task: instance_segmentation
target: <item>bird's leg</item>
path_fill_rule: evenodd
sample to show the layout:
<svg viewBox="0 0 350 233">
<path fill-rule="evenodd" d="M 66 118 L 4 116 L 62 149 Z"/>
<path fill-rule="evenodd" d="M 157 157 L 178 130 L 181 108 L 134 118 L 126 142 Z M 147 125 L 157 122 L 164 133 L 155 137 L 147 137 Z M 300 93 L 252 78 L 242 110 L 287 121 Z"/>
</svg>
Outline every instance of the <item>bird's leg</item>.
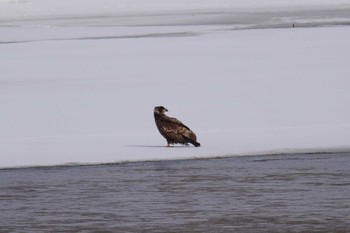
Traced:
<svg viewBox="0 0 350 233">
<path fill-rule="evenodd" d="M 170 147 L 174 145 L 173 143 L 169 142 L 168 142 L 166 147 Z"/>
</svg>

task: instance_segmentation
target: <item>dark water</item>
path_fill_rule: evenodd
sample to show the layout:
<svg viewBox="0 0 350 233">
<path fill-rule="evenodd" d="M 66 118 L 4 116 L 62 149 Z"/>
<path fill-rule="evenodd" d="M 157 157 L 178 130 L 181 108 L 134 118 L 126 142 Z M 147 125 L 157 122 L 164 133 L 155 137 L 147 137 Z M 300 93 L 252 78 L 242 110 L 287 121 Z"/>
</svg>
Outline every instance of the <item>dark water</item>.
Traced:
<svg viewBox="0 0 350 233">
<path fill-rule="evenodd" d="M 345 232 L 350 232 L 350 152 L 339 154 L 312 154 L 272 155 L 203 160 L 148 162 L 106 165 L 14 169 L 0 170 L 0 232 Z"/>
</svg>

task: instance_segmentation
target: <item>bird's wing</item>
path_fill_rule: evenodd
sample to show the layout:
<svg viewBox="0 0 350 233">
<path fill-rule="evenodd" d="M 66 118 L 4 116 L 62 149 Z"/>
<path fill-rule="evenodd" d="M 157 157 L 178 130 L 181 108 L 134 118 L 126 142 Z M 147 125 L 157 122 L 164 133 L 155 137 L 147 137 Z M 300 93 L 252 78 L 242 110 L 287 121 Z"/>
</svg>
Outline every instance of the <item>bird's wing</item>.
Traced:
<svg viewBox="0 0 350 233">
<path fill-rule="evenodd" d="M 188 127 L 182 123 L 182 122 L 175 118 L 169 117 L 165 118 L 164 120 L 175 125 L 184 127 L 185 128 L 189 130 L 190 130 L 189 127 Z"/>
<path fill-rule="evenodd" d="M 160 133 L 166 138 L 169 138 L 178 143 L 182 143 L 191 142 L 188 140 L 196 141 L 196 136 L 194 132 L 180 121 L 175 118 L 169 117 L 164 115 L 158 125 Z"/>
</svg>

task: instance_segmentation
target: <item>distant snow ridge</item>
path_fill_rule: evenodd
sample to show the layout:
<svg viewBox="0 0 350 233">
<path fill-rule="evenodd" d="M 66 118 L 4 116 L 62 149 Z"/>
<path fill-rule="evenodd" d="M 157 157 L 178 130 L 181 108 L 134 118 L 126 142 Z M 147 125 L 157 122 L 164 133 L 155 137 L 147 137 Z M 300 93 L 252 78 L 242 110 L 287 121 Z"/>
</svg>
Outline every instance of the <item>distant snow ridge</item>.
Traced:
<svg viewBox="0 0 350 233">
<path fill-rule="evenodd" d="M 34 25 L 76 25 L 84 23 L 90 25 L 94 24 L 113 25 L 161 24 L 160 19 L 163 23 L 182 24 L 186 22 L 197 23 L 205 18 L 210 21 L 216 21 L 220 14 L 230 14 L 225 17 L 236 17 L 243 12 L 250 12 L 254 13 L 265 12 L 284 12 L 284 16 L 290 16 L 290 12 L 304 10 L 305 11 L 325 10 L 330 11 L 341 10 L 345 11 L 350 8 L 350 3 L 346 0 L 335 0 L 331 1 L 321 0 L 266 0 L 262 1 L 250 0 L 144 0 L 140 1 L 120 0 L 76 0 L 72 1 L 68 0 L 2 0 L 0 3 L 0 25 L 10 24 Z M 152 15 L 153 19 L 144 17 Z M 248 17 L 254 17 L 253 13 Z"/>
</svg>

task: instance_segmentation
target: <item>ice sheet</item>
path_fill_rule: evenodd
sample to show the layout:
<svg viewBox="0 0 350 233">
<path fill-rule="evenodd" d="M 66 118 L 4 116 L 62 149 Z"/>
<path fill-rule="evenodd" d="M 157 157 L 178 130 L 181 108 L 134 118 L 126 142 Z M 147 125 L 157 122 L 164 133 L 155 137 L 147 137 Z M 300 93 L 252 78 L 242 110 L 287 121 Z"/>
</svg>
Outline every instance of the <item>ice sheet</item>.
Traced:
<svg viewBox="0 0 350 233">
<path fill-rule="evenodd" d="M 0 120 L 0 167 L 65 164 L 70 163 L 100 163 L 145 160 L 174 159 L 236 155 L 309 151 L 348 150 L 350 143 L 349 76 L 348 61 L 350 34 L 350 27 L 332 27 L 237 30 L 237 24 L 203 25 L 129 27 L 111 26 L 89 27 L 85 26 L 61 27 L 54 25 L 43 27 L 35 23 L 19 23 L 24 13 L 11 13 L 11 7 L 24 11 L 25 5 L 35 13 L 35 5 L 39 12 L 47 12 L 48 23 L 57 22 L 47 4 L 57 4 L 61 1 L 0 1 L 1 6 L 7 5 L 6 15 L 1 14 L 1 25 L 5 25 L 4 17 L 17 26 L 0 26 Z M 169 110 L 169 115 L 178 118 L 196 132 L 202 148 L 184 147 L 165 148 L 166 142 L 159 134 L 153 120 L 153 108 L 157 105 L 165 105 Z M 59 14 L 69 15 L 71 9 L 55 8 Z M 335 6 L 346 6 L 346 1 L 334 1 Z M 86 1 L 86 7 L 93 7 L 93 1 Z M 328 1 L 317 1 L 321 8 Z M 80 13 L 86 14 L 86 8 L 82 7 Z M 101 15 L 107 13 L 101 10 Z"/>
</svg>

